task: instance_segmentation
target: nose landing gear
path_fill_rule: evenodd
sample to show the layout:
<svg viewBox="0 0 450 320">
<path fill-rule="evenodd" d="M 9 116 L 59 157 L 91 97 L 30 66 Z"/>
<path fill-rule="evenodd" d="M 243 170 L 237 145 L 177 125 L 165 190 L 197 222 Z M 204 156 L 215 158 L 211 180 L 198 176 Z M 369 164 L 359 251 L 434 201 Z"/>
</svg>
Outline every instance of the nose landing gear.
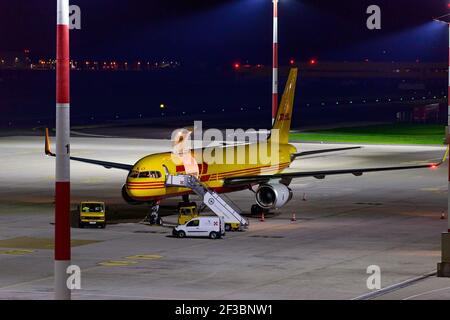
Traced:
<svg viewBox="0 0 450 320">
<path fill-rule="evenodd" d="M 149 212 L 145 218 L 144 218 L 143 222 L 149 223 L 151 225 L 162 225 L 162 220 L 160 216 L 159 215 L 159 201 L 150 207 Z"/>
</svg>

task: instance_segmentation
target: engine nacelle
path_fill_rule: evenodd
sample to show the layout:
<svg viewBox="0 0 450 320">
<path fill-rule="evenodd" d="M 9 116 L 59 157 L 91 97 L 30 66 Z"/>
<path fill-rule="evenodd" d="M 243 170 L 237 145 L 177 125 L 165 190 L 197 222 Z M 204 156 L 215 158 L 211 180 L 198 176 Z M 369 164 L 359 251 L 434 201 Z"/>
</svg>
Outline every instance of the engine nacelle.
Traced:
<svg viewBox="0 0 450 320">
<path fill-rule="evenodd" d="M 274 184 L 264 184 L 259 187 L 256 192 L 256 201 L 258 205 L 264 209 L 277 209 L 283 206 L 291 200 L 293 194 L 291 189 L 285 185 L 280 183 Z"/>
</svg>

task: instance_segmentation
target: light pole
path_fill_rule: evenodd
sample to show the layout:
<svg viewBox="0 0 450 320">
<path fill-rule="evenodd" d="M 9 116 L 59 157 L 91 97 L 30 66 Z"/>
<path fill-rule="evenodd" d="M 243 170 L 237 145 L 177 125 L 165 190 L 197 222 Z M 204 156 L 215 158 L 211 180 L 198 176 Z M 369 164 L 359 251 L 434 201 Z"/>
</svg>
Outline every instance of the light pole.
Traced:
<svg viewBox="0 0 450 320">
<path fill-rule="evenodd" d="M 277 114 L 278 108 L 278 0 L 273 0 L 273 62 L 272 97 L 272 125 L 274 122 Z"/>
<path fill-rule="evenodd" d="M 442 233 L 441 244 L 442 261 L 438 265 L 437 272 L 438 276 L 443 277 L 450 277 L 450 165 L 448 162 L 448 197 L 447 220 L 447 232 Z M 446 138 L 447 144 L 450 144 L 450 101 L 449 97 L 450 91 L 450 54 L 448 60 L 449 69 L 449 73 L 448 80 L 449 78 L 447 100 L 448 98 L 448 116 Z M 447 14 L 434 19 L 434 20 L 448 25 L 449 33 L 449 54 L 450 52 L 450 24 L 446 21 L 441 20 L 442 18 L 450 16 L 450 14 Z"/>
<path fill-rule="evenodd" d="M 67 285 L 67 268 L 69 267 L 71 258 L 70 235 L 70 122 L 70 85 L 69 32 L 69 0 L 57 0 L 57 34 L 56 57 L 56 147 L 55 204 L 54 271 L 55 291 L 55 299 L 60 300 L 69 300 L 71 297 L 71 292 Z"/>
</svg>

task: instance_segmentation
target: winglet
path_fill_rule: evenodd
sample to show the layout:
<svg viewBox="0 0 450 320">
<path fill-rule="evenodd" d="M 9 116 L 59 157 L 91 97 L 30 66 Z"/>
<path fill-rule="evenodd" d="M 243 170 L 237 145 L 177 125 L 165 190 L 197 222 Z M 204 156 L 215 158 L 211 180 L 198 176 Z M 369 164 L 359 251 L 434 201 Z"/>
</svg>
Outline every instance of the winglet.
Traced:
<svg viewBox="0 0 450 320">
<path fill-rule="evenodd" d="M 447 160 L 449 153 L 450 145 L 448 145 L 445 153 L 441 161 L 441 163 L 445 162 Z"/>
<path fill-rule="evenodd" d="M 48 156 L 55 156 L 55 154 L 51 152 L 50 143 L 49 135 L 48 130 L 48 128 L 46 128 L 45 131 L 45 154 Z"/>
<path fill-rule="evenodd" d="M 449 154 L 450 146 L 450 145 L 448 145 L 444 154 L 444 155 L 440 161 L 435 163 L 432 163 L 428 166 L 430 166 L 430 168 L 434 169 L 438 167 L 444 163 L 447 159 Z"/>
</svg>

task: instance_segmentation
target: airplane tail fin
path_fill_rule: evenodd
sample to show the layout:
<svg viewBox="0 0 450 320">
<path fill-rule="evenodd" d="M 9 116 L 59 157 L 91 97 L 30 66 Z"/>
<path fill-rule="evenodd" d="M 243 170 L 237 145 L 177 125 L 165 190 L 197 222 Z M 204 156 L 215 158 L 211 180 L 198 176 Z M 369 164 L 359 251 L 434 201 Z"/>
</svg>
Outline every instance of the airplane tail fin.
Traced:
<svg viewBox="0 0 450 320">
<path fill-rule="evenodd" d="M 290 71 L 289 75 L 282 98 L 278 110 L 275 121 L 272 128 L 271 138 L 278 136 L 274 132 L 274 130 L 278 130 L 279 144 L 287 144 L 289 139 L 289 134 L 291 123 L 293 107 L 295 92 L 298 69 L 293 67 Z"/>
</svg>

